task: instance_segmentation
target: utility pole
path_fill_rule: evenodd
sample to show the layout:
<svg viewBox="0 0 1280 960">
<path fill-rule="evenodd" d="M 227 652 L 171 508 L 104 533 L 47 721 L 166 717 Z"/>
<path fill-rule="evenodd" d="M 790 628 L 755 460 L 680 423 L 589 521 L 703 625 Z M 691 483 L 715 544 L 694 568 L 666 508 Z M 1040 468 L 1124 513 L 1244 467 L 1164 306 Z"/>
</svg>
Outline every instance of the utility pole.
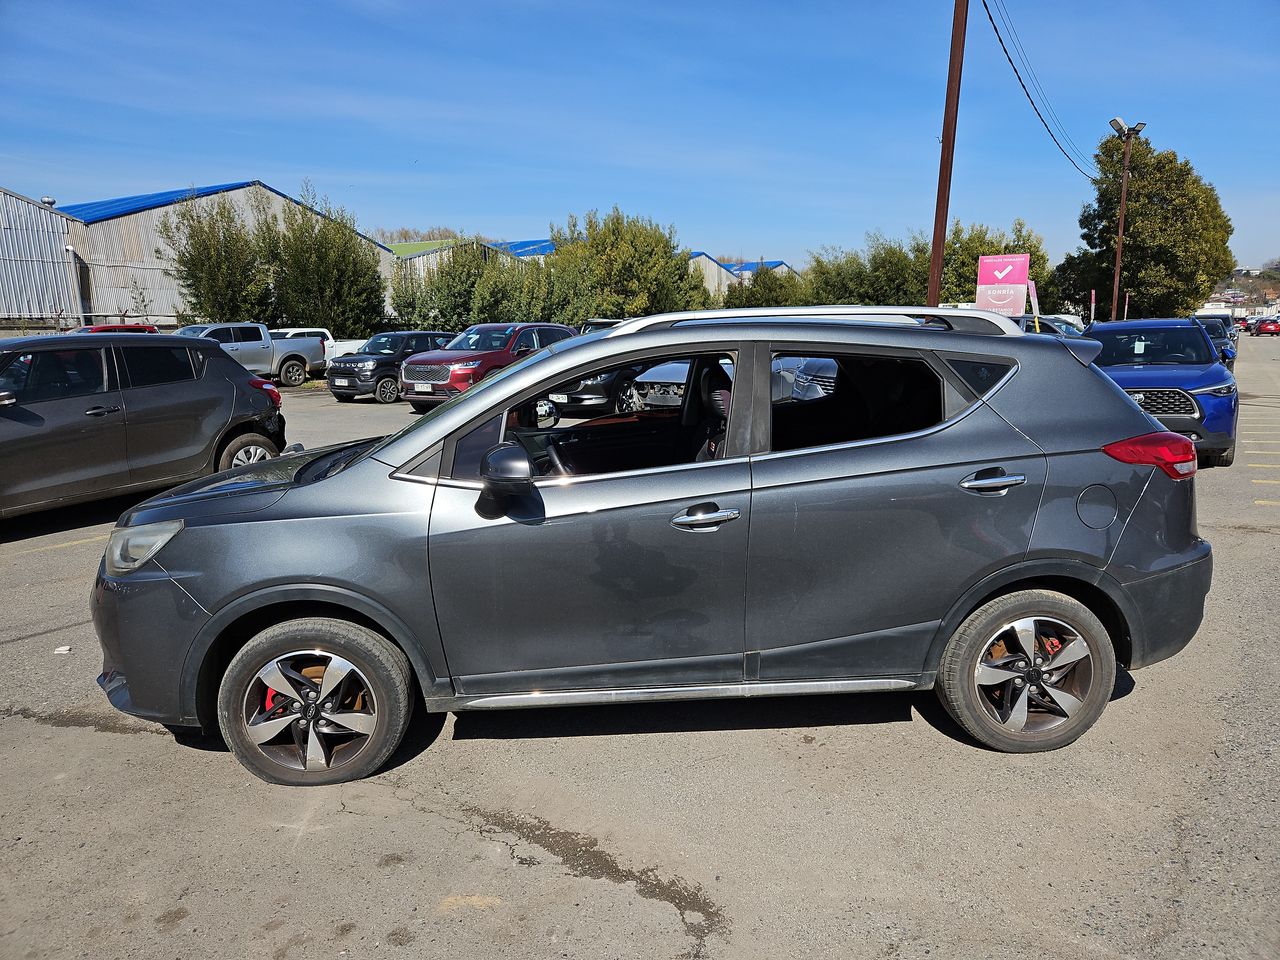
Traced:
<svg viewBox="0 0 1280 960">
<path fill-rule="evenodd" d="M 937 307 L 940 301 L 944 248 L 946 236 L 956 128 L 967 24 L 968 0 L 955 0 L 947 87 L 944 114 L 941 152 L 930 264 L 927 305 Z"/>
<path fill-rule="evenodd" d="M 1129 166 L 1132 140 L 1144 129 L 1146 123 L 1139 123 L 1130 128 L 1117 116 L 1111 120 L 1110 124 L 1118 136 L 1123 139 L 1124 145 L 1121 192 L 1113 283 L 1113 295 L 1111 309 L 1111 319 L 1116 321 L 1119 299 L 1122 255 L 1129 176 Z"/>
</svg>

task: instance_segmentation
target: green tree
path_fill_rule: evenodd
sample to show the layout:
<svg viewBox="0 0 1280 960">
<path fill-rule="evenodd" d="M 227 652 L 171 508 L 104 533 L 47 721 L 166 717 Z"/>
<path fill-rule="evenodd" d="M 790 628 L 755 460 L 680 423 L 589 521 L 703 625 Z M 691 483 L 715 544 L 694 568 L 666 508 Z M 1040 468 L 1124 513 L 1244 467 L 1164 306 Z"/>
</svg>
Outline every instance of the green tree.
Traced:
<svg viewBox="0 0 1280 960">
<path fill-rule="evenodd" d="M 447 331 L 460 331 L 473 322 L 472 305 L 476 288 L 485 271 L 486 263 L 490 256 L 503 256 L 475 240 L 463 240 L 434 258 L 434 265 L 426 267 L 423 277 L 427 292 L 430 313 L 436 328 Z"/>
<path fill-rule="evenodd" d="M 505 323 L 538 322 L 546 319 L 547 299 L 547 271 L 540 261 L 532 258 L 522 259 L 493 253 L 488 258 L 474 289 L 471 304 L 471 318 L 476 323 L 488 322 Z"/>
<path fill-rule="evenodd" d="M 1132 142 L 1120 291 L 1132 293 L 1130 316 L 1144 317 L 1188 315 L 1204 302 L 1215 286 L 1236 264 L 1227 244 L 1234 229 L 1214 188 L 1172 150 L 1156 151 L 1148 140 L 1137 136 Z M 1107 318 L 1112 287 L 1122 170 L 1123 143 L 1116 136 L 1103 139 L 1094 158 L 1100 171 L 1094 200 L 1083 207 L 1079 220 L 1083 246 L 1067 256 L 1057 270 L 1064 297 L 1078 309 L 1087 309 L 1090 288 L 1097 291 L 1100 317 Z"/>
<path fill-rule="evenodd" d="M 286 204 L 283 209 L 274 285 L 280 315 L 294 326 L 326 326 L 339 338 L 367 337 L 383 325 L 385 283 L 380 272 L 378 249 L 358 234 L 353 215 L 323 198 L 319 200 L 310 184 L 304 184 L 300 204 Z"/>
<path fill-rule="evenodd" d="M 168 249 L 157 248 L 156 257 L 166 262 L 166 272 L 176 280 L 184 301 L 184 309 L 179 312 L 178 321 L 185 324 L 199 319 L 215 322 L 266 322 L 274 318 L 274 296 L 271 264 L 264 260 L 259 238 L 260 222 L 244 217 L 224 193 L 205 199 L 192 198 L 179 203 L 163 215 L 157 230 Z"/>
<path fill-rule="evenodd" d="M 812 262 L 806 274 L 809 301 L 820 304 L 890 304 L 913 305 L 923 304 L 926 300 L 929 263 L 929 244 L 920 234 L 914 234 L 905 241 L 891 240 L 877 233 L 867 235 L 865 249 L 861 251 L 846 251 L 839 248 L 825 248 L 812 254 Z"/>
<path fill-rule="evenodd" d="M 400 260 L 395 264 L 390 285 L 390 297 L 392 308 L 400 320 L 407 328 L 429 328 L 435 323 L 435 316 L 428 279 L 409 261 Z"/>
<path fill-rule="evenodd" d="M 753 272 L 747 281 L 737 281 L 730 286 L 725 295 L 724 307 L 729 308 L 783 306 L 800 306 L 808 303 L 808 291 L 800 275 L 792 272 L 778 272 L 761 266 Z"/>
</svg>

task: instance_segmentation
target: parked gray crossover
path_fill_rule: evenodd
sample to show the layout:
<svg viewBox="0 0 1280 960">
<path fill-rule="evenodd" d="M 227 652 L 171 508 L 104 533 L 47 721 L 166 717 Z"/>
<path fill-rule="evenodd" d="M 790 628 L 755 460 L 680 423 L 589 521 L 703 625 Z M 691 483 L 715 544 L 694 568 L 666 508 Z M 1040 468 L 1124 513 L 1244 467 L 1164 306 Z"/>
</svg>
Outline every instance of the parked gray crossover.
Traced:
<svg viewBox="0 0 1280 960">
<path fill-rule="evenodd" d="M 93 591 L 93 617 L 105 654 L 101 685 L 118 709 L 168 724 L 219 728 L 238 759 L 260 778 L 286 784 L 328 784 L 374 773 L 400 741 L 416 700 L 438 710 L 935 688 L 949 712 L 978 741 L 1003 751 L 1043 751 L 1073 742 L 1097 720 L 1112 694 L 1118 662 L 1133 670 L 1177 653 L 1197 632 L 1211 575 L 1211 549 L 1195 529 L 1193 444 L 1165 431 L 1092 364 L 1096 341 L 1031 336 L 991 313 L 887 307 L 715 312 L 646 318 L 551 346 L 500 371 L 390 437 L 283 457 L 179 488 L 130 510 L 113 533 Z M 551 396 L 582 379 L 675 362 L 687 368 L 680 402 L 561 425 Z M 774 380 L 819 365 L 833 374 L 821 391 L 778 390 Z"/>
</svg>

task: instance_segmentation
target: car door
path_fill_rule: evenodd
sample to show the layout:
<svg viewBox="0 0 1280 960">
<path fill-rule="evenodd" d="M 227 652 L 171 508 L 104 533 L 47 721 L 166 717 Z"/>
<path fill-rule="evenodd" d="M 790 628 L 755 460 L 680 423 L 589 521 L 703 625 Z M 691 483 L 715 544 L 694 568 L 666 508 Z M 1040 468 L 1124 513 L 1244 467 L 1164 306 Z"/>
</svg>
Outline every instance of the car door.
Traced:
<svg viewBox="0 0 1280 960">
<path fill-rule="evenodd" d="M 230 420 L 236 388 L 224 378 L 206 374 L 206 359 L 203 351 L 182 346 L 128 344 L 115 347 L 122 375 L 128 457 L 131 483 L 176 481 L 205 474 L 212 465 L 213 445 Z"/>
<path fill-rule="evenodd" d="M 650 468 L 538 479 L 533 495 L 509 499 L 496 516 L 480 502 L 479 464 L 484 452 L 503 438 L 512 439 L 516 414 L 499 409 L 457 434 L 448 444 L 450 462 L 435 489 L 428 546 L 432 591 L 451 671 L 461 694 L 739 683 L 743 678 L 743 623 L 748 529 L 751 512 L 750 472 L 745 441 L 725 445 L 716 459 L 696 462 L 689 451 L 681 462 Z M 732 407 L 731 417 L 748 416 L 749 392 Z"/>
<path fill-rule="evenodd" d="M 766 450 L 752 457 L 753 500 L 749 558 L 747 627 L 748 679 L 768 680 L 908 676 L 919 673 L 938 624 L 965 589 L 982 577 L 1025 556 L 1047 473 L 1043 452 L 984 404 L 962 393 L 964 387 L 940 361 L 916 353 L 873 350 L 828 351 L 775 344 L 771 359 L 776 369 L 826 370 L 822 378 L 797 375 L 791 396 L 774 397 L 768 407 Z"/>
<path fill-rule="evenodd" d="M 263 328 L 255 324 L 232 327 L 234 339 L 233 345 L 235 349 L 234 355 L 240 363 L 252 372 L 261 375 L 269 375 L 273 373 L 272 367 L 274 356 L 272 341 L 267 337 Z"/>
<path fill-rule="evenodd" d="M 122 400 L 109 350 L 99 345 L 57 349 L 52 346 L 19 350 L 0 356 L 0 390 L 13 394 L 13 402 L 0 408 L 0 510 L 6 511 L 64 499 L 106 495 L 129 482 Z"/>
</svg>

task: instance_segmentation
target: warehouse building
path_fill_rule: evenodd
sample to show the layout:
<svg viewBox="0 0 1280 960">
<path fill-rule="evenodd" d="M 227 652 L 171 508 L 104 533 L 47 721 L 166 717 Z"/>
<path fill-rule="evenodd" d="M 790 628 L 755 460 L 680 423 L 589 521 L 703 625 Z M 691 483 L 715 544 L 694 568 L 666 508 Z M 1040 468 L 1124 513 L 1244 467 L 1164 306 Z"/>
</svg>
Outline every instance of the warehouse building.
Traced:
<svg viewBox="0 0 1280 960">
<path fill-rule="evenodd" d="M 83 296 L 84 264 L 80 253 L 87 248 L 86 228 L 83 223 L 55 209 L 53 198 L 44 198 L 40 201 L 0 188 L 0 330 L 7 332 L 47 326 L 72 327 L 78 325 L 86 308 Z"/>
<path fill-rule="evenodd" d="M 753 274 L 758 270 L 765 269 L 781 274 L 793 274 L 797 273 L 785 260 L 757 260 L 725 264 L 726 268 L 733 274 L 735 279 L 745 282 L 750 280 Z"/>
<path fill-rule="evenodd" d="M 251 217 L 255 202 L 264 201 L 267 212 L 280 216 L 286 204 L 300 205 L 299 201 L 267 185 L 255 180 L 173 190 L 68 205 L 58 208 L 62 214 L 82 222 L 87 233 L 87 247 L 81 254 L 86 268 L 81 294 L 86 318 L 129 317 L 162 324 L 173 324 L 184 302 L 176 280 L 166 272 L 166 263 L 159 253 L 166 246 L 159 233 L 160 222 L 175 204 L 194 199 L 223 195 L 243 217 Z M 380 273 L 389 281 L 396 258 L 389 248 L 364 236 L 379 252 Z"/>
<path fill-rule="evenodd" d="M 690 269 L 698 271 L 701 275 L 705 288 L 713 297 L 722 298 L 727 292 L 729 288 L 738 278 L 727 266 L 714 257 L 704 251 L 691 251 L 690 256 Z"/>
</svg>

